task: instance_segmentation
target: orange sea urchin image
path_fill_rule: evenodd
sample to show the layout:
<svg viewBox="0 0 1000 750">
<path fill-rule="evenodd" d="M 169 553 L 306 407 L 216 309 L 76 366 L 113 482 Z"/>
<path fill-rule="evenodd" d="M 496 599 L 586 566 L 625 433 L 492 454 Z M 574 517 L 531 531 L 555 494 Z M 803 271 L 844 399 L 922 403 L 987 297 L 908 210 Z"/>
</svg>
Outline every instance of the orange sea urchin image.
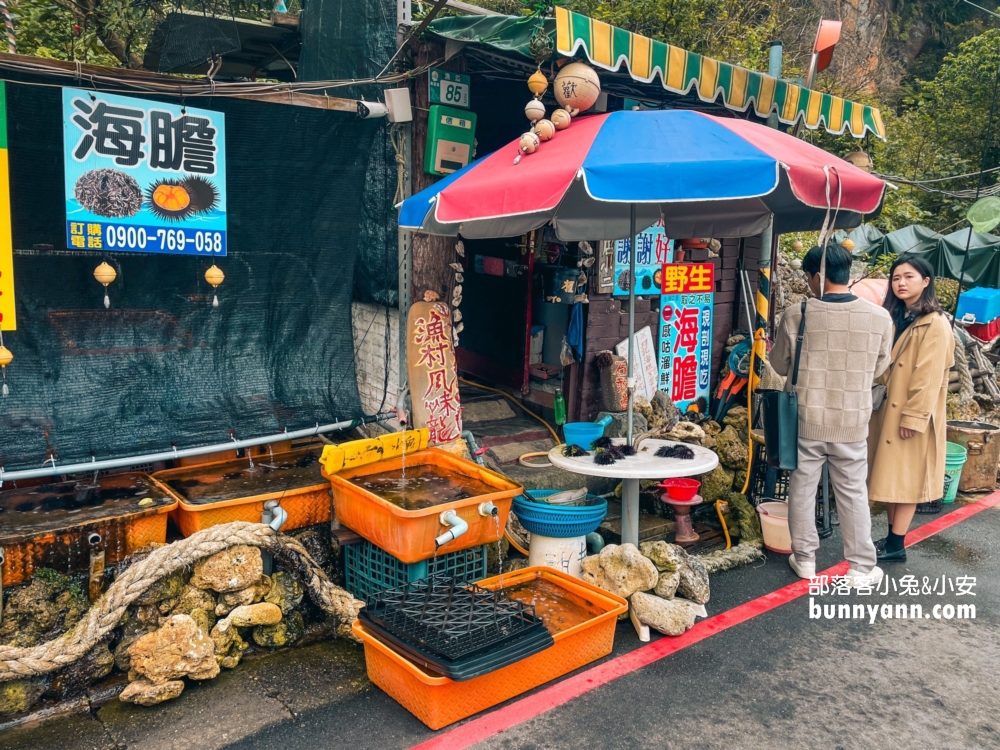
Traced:
<svg viewBox="0 0 1000 750">
<path fill-rule="evenodd" d="M 146 193 L 146 200 L 151 211 L 160 218 L 173 221 L 180 221 L 194 214 L 206 212 L 214 208 L 218 201 L 218 195 L 213 184 L 199 177 L 189 177 L 180 181 L 170 179 L 160 180 L 150 185 Z"/>
</svg>

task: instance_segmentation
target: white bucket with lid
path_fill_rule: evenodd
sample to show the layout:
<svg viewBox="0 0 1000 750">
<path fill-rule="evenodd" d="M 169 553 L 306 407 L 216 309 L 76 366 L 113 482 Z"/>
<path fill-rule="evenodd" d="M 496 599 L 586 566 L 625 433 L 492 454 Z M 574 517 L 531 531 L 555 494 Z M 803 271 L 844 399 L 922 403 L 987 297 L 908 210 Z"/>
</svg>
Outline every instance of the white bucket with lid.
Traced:
<svg viewBox="0 0 1000 750">
<path fill-rule="evenodd" d="M 791 543 L 788 522 L 788 505 L 783 502 L 770 501 L 760 503 L 757 508 L 760 518 L 764 546 L 770 551 L 782 554 L 791 554 Z"/>
</svg>

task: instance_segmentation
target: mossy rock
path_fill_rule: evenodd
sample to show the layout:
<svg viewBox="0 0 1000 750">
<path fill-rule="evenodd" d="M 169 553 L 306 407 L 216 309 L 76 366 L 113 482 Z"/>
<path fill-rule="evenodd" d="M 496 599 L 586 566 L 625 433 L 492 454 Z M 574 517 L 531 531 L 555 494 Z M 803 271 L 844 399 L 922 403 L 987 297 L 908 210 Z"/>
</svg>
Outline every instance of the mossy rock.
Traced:
<svg viewBox="0 0 1000 750">
<path fill-rule="evenodd" d="M 732 425 L 727 425 L 724 430 L 716 436 L 716 451 L 722 464 L 733 470 L 745 469 L 747 464 L 748 450 L 746 443 L 742 440 L 737 431 Z"/>
<path fill-rule="evenodd" d="M 157 581 L 136 600 L 137 604 L 142 605 L 157 604 L 164 601 L 179 598 L 184 591 L 187 584 L 188 573 L 182 569 Z"/>
<path fill-rule="evenodd" d="M 717 499 L 727 497 L 732 490 L 734 477 L 734 471 L 725 467 L 720 463 L 713 471 L 700 477 L 702 484 L 700 490 L 700 494 L 707 503 L 714 503 Z"/>
<path fill-rule="evenodd" d="M 8 716 L 26 712 L 41 696 L 46 690 L 46 684 L 42 679 L 30 679 L 16 680 L 0 683 L 0 716 Z"/>
<path fill-rule="evenodd" d="M 281 621 L 274 625 L 258 626 L 253 629 L 252 638 L 258 646 L 270 648 L 280 648 L 291 644 L 301 638 L 305 631 L 305 625 L 301 613 L 297 611 L 291 611 Z"/>
<path fill-rule="evenodd" d="M 81 586 L 49 569 L 38 569 L 29 585 L 5 593 L 5 604 L 0 632 L 0 644 L 18 647 L 31 647 L 55 638 L 68 630 L 80 620 L 89 608 L 89 602 Z"/>
</svg>

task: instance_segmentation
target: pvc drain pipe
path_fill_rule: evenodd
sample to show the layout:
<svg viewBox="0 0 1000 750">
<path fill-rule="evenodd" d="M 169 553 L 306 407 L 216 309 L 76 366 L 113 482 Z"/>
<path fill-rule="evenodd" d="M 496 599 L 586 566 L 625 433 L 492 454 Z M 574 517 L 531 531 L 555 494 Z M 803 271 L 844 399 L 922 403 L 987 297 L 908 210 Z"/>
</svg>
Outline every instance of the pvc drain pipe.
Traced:
<svg viewBox="0 0 1000 750">
<path fill-rule="evenodd" d="M 442 525 L 451 527 L 449 530 L 435 539 L 435 546 L 439 547 L 457 538 L 468 531 L 469 527 L 467 522 L 460 517 L 454 510 L 449 510 L 441 514 L 440 521 Z"/>
</svg>

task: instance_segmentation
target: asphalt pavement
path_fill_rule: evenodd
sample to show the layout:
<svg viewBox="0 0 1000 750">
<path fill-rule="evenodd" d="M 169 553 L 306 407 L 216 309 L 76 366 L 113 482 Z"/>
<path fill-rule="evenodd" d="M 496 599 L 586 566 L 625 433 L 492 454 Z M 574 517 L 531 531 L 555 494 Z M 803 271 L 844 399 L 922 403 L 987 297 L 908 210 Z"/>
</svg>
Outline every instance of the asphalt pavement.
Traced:
<svg viewBox="0 0 1000 750">
<path fill-rule="evenodd" d="M 366 679 L 360 648 L 341 642 L 294 649 L 247 663 L 209 683 L 189 687 L 178 700 L 149 710 L 112 702 L 95 712 L 0 732 L 0 748 L 144 748 L 355 748 L 463 747 L 535 749 L 576 747 L 603 748 L 980 748 L 1000 746 L 1000 544 L 997 536 L 999 505 L 969 517 L 908 549 L 908 563 L 885 564 L 889 589 L 864 596 L 814 590 L 773 608 L 774 594 L 796 580 L 782 556 L 768 554 L 765 562 L 713 576 L 709 615 L 761 609 L 760 613 L 630 672 L 627 665 L 658 643 L 640 644 L 628 621 L 618 625 L 614 653 L 603 662 L 622 656 L 621 677 L 588 685 L 585 667 L 582 694 L 567 700 L 543 688 L 504 704 L 507 710 L 490 715 L 488 729 L 478 716 L 434 733 Z M 816 568 L 821 570 L 843 559 L 838 532 L 823 542 Z M 876 520 L 875 537 L 885 534 L 884 516 Z M 933 522 L 938 516 L 917 516 L 918 523 Z"/>
</svg>

